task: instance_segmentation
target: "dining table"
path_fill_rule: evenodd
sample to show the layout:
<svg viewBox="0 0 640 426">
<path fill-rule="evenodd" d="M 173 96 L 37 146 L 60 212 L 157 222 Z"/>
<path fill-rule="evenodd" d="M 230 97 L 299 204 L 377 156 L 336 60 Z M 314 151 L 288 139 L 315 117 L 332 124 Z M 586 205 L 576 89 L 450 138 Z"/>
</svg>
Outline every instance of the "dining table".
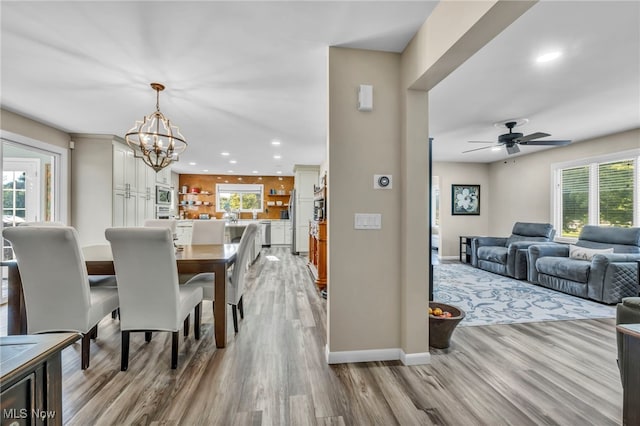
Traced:
<svg viewBox="0 0 640 426">
<path fill-rule="evenodd" d="M 211 284 L 214 288 L 215 300 L 223 301 L 219 303 L 220 308 L 214 310 L 214 331 L 217 348 L 224 348 L 226 344 L 226 284 L 229 273 L 228 269 L 235 261 L 239 244 L 205 244 L 201 245 L 189 245 L 179 246 L 176 251 L 176 259 L 178 274 L 214 273 L 215 277 Z M 8 266 L 8 323 L 7 331 L 8 335 L 22 335 L 27 334 L 27 318 L 18 264 L 14 259 L 1 262 L 1 266 Z M 110 244 L 98 244 L 82 248 L 88 275 L 115 275 L 115 271 Z"/>
</svg>

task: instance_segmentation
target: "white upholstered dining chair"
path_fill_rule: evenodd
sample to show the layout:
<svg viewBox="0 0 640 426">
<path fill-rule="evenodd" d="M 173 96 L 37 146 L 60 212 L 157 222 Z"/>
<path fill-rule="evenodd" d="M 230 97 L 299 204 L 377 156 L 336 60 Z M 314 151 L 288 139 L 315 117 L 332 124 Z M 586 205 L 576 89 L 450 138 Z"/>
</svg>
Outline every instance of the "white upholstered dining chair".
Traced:
<svg viewBox="0 0 640 426">
<path fill-rule="evenodd" d="M 171 369 L 177 368 L 179 331 L 184 323 L 184 335 L 188 335 L 190 310 L 194 309 L 194 334 L 196 339 L 200 339 L 200 327 L 202 291 L 199 287 L 179 286 L 175 250 L 170 228 L 140 227 L 138 228 L 110 228 L 105 231 L 106 238 L 111 244 L 120 300 L 121 338 L 122 342 L 121 354 L 121 370 L 125 372 L 128 368 L 129 342 L 131 332 L 145 331 L 145 340 L 149 342 L 153 331 L 172 331 L 172 346 Z"/>
<path fill-rule="evenodd" d="M 90 338 L 97 338 L 97 324 L 108 314 L 119 307 L 117 288 L 97 287 L 90 287 L 85 261 L 78 242 L 78 235 L 74 228 L 63 226 L 22 226 L 18 227 L 5 228 L 2 233 L 4 238 L 11 242 L 16 258 L 22 282 L 27 318 L 27 333 L 32 334 L 52 332 L 78 332 L 83 334 L 81 362 L 82 369 L 89 368 Z"/>
<path fill-rule="evenodd" d="M 211 220 L 193 220 L 191 243 L 192 245 L 209 244 L 224 244 L 225 240 L 225 229 L 226 221 L 213 219 Z"/>
<path fill-rule="evenodd" d="M 232 306 L 232 311 L 234 330 L 237 334 L 238 330 L 237 310 L 239 310 L 241 318 L 244 318 L 243 305 L 243 297 L 246 272 L 251 261 L 251 248 L 253 247 L 258 228 L 257 223 L 251 223 L 245 229 L 241 238 L 233 267 L 232 273 L 228 275 L 226 286 L 226 303 Z M 215 273 L 203 273 L 197 275 L 190 280 L 186 282 L 184 286 L 197 287 L 202 288 L 205 301 L 210 299 L 213 303 L 213 308 L 215 311 L 215 293 L 214 289 Z"/>
<path fill-rule="evenodd" d="M 97 286 L 110 287 L 115 288 L 117 284 L 116 279 L 114 275 L 89 275 L 89 282 L 90 286 Z M 19 224 L 18 226 L 28 226 L 51 227 L 62 227 L 66 226 L 64 223 L 55 221 L 38 221 L 34 222 L 24 222 Z M 88 246 L 83 246 L 82 249 L 83 250 Z M 115 314 L 111 316 L 115 319 Z"/>
<path fill-rule="evenodd" d="M 172 236 L 176 234 L 177 228 L 177 220 L 173 219 L 146 219 L 143 224 L 144 227 L 153 227 L 168 228 L 171 230 Z"/>
</svg>

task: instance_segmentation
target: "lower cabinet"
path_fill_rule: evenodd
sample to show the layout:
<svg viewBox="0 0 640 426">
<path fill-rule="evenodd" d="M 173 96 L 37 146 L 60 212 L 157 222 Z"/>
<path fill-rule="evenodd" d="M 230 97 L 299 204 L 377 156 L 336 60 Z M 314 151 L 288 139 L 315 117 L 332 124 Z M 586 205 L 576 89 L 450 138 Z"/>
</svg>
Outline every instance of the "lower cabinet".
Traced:
<svg viewBox="0 0 640 426">
<path fill-rule="evenodd" d="M 291 245 L 291 222 L 286 220 L 274 220 L 271 224 L 271 245 Z"/>
</svg>

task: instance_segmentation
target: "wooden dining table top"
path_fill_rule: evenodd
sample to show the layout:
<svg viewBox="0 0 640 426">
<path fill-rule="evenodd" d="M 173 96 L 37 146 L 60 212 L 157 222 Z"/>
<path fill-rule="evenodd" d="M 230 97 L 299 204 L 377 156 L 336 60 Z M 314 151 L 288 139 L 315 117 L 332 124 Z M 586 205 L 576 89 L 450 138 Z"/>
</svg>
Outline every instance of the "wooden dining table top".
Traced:
<svg viewBox="0 0 640 426">
<path fill-rule="evenodd" d="M 237 253 L 239 244 L 235 243 L 233 244 L 213 244 L 189 245 L 179 246 L 176 250 L 176 261 L 203 260 L 207 260 L 225 263 L 234 258 Z M 114 261 L 109 243 L 82 247 L 82 251 L 86 262 Z"/>
</svg>

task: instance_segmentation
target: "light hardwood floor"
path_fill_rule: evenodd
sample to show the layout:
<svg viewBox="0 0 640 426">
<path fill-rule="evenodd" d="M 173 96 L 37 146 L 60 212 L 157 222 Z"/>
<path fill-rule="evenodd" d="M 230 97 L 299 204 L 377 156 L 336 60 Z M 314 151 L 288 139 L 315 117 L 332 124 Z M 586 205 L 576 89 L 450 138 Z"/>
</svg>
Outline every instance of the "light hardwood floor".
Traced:
<svg viewBox="0 0 640 426">
<path fill-rule="evenodd" d="M 192 335 L 180 341 L 179 369 L 170 370 L 170 343 L 167 332 L 155 334 L 151 343 L 144 343 L 144 334 L 132 334 L 129 371 L 119 372 L 120 337 L 117 320 L 106 318 L 100 325 L 98 341 L 92 343 L 91 368 L 81 371 L 79 343 L 63 351 L 63 412 L 65 423 L 76 425 L 128 425 L 132 424 L 193 425 L 397 425 L 617 425 L 621 423 L 622 393 L 617 367 L 613 319 L 470 327 L 458 327 L 449 350 L 432 350 L 431 365 L 407 367 L 398 362 L 379 362 L 330 366 L 325 363 L 326 300 L 321 299 L 310 281 L 303 257 L 293 256 L 285 249 L 265 249 L 250 272 L 249 287 L 245 294 L 245 319 L 240 321 L 240 332 L 235 336 L 230 325 L 226 350 L 216 350 L 213 338 L 211 304 L 205 301 L 202 339 L 196 343 Z M 267 260 L 266 254 L 278 257 L 278 261 Z"/>
</svg>

